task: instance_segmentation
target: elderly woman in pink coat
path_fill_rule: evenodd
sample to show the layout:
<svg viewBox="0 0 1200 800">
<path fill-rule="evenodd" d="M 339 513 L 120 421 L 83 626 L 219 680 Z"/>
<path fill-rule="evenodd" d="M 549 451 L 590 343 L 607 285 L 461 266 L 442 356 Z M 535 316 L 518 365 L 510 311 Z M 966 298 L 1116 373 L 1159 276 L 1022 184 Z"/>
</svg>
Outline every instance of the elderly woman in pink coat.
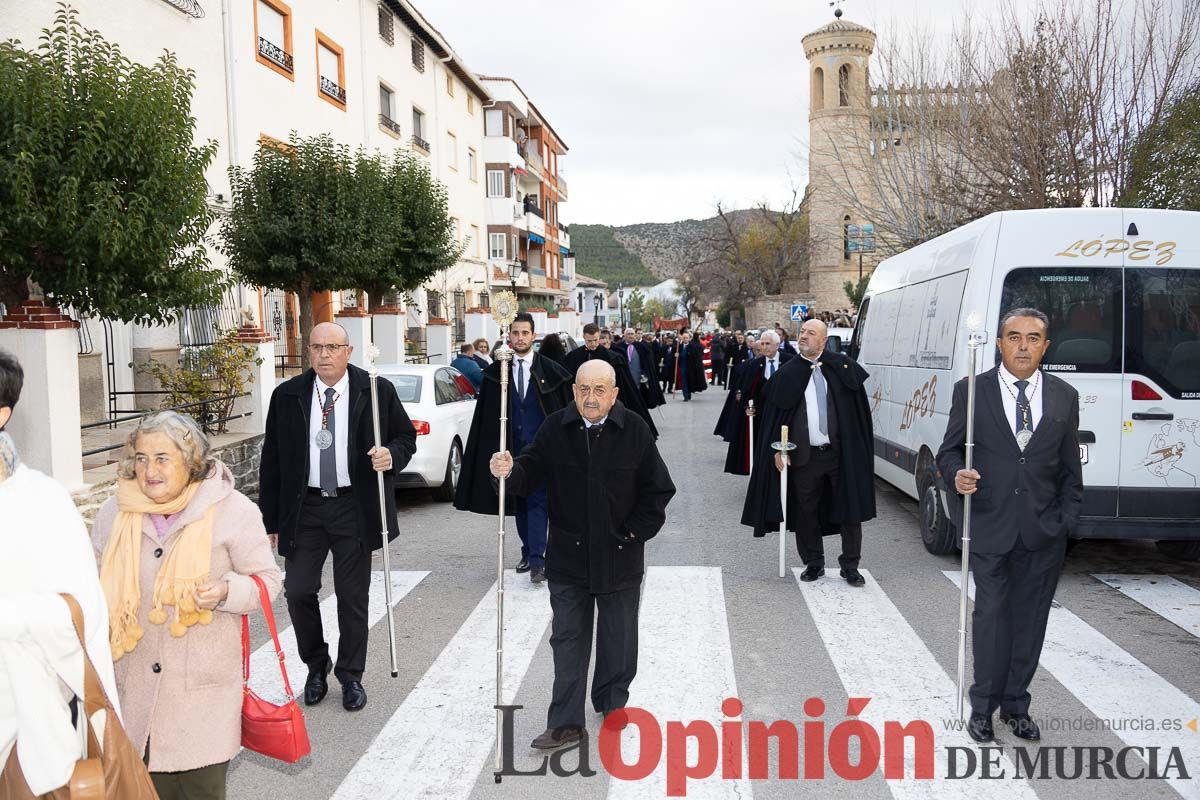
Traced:
<svg viewBox="0 0 1200 800">
<path fill-rule="evenodd" d="M 148 766 L 161 800 L 223 800 L 228 763 L 240 749 L 242 688 L 240 615 L 260 609 L 260 594 L 252 576 L 262 578 L 272 599 L 281 588 L 281 577 L 256 505 L 236 490 L 230 469 L 211 456 L 209 443 L 194 421 L 175 412 L 163 412 L 146 417 L 129 437 L 120 463 L 117 493 L 99 509 L 91 534 L 100 563 L 100 576 L 109 609 L 110 640 L 126 730 L 135 747 L 148 754 Z"/>
</svg>

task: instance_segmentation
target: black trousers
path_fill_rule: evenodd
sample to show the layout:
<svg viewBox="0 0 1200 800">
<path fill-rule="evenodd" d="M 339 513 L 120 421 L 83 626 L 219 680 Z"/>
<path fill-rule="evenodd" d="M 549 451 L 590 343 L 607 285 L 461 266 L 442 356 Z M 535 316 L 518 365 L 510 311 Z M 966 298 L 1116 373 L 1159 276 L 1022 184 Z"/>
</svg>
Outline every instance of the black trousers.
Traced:
<svg viewBox="0 0 1200 800">
<path fill-rule="evenodd" d="M 552 700 L 548 712 L 548 727 L 585 726 L 585 692 L 592 645 L 594 611 L 599 610 L 596 625 L 596 661 L 591 690 L 592 707 L 599 712 L 625 707 L 629 696 L 629 686 L 637 673 L 638 615 L 641 586 L 606 594 L 592 594 L 587 589 L 567 584 L 549 582 L 549 589 L 552 612 L 552 629 L 550 641 L 553 653 L 554 675 Z"/>
<path fill-rule="evenodd" d="M 839 458 L 836 446 L 824 451 L 813 448 L 808 464 L 788 468 L 790 489 L 795 499 L 793 506 L 800 513 L 795 522 L 797 549 L 805 566 L 815 565 L 820 568 L 824 567 L 825 561 L 822 533 L 818 514 L 822 493 L 831 498 L 838 491 Z M 841 567 L 847 569 L 856 569 L 860 563 L 862 534 L 861 523 L 840 523 L 842 544 L 842 550 L 838 560 Z"/>
<path fill-rule="evenodd" d="M 724 387 L 726 383 L 726 363 L 725 359 L 713 359 L 712 366 L 713 376 L 710 385 L 719 385 Z"/>
<path fill-rule="evenodd" d="M 1019 538 L 1013 550 L 1003 554 L 970 553 L 970 566 L 974 576 L 976 590 L 972 621 L 972 634 L 974 661 L 974 682 L 969 691 L 972 711 L 990 716 L 997 708 L 1008 714 L 1027 714 L 1031 699 L 1028 689 L 1037 667 L 1044 640 L 1049 612 L 1065 556 L 1066 536 L 1048 547 L 1036 550 L 1026 550 Z"/>
<path fill-rule="evenodd" d="M 333 570 L 339 632 L 337 661 L 332 670 L 340 681 L 361 680 L 365 667 L 368 630 L 368 603 L 371 572 L 371 553 L 359 530 L 354 497 L 344 494 L 331 498 L 306 493 L 301 509 L 293 554 L 285 562 L 284 590 L 289 612 L 296 634 L 299 656 L 311 671 L 330 671 L 329 647 L 325 641 L 319 605 L 322 572 L 328 553 L 333 553 Z"/>
</svg>

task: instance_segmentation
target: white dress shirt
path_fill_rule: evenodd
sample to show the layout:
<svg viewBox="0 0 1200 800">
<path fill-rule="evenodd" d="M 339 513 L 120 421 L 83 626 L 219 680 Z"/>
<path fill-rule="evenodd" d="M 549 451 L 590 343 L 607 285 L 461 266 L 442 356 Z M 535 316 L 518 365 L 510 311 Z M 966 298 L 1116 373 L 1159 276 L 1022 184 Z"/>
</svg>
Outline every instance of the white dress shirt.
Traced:
<svg viewBox="0 0 1200 800">
<path fill-rule="evenodd" d="M 764 369 L 764 379 L 768 380 L 778 372 L 780 365 L 780 359 L 778 352 L 774 358 L 765 360 Z"/>
<path fill-rule="evenodd" d="M 583 418 L 586 428 L 590 429 L 592 427 L 596 425 L 603 425 L 606 423 L 608 415 L 605 415 L 602 419 L 594 423 L 590 421 L 585 417 Z"/>
<path fill-rule="evenodd" d="M 1016 425 L 1018 415 L 1016 399 L 1019 395 L 1019 388 L 1015 385 L 1018 378 L 1010 372 L 1001 364 L 998 370 L 999 379 L 1001 383 L 1000 390 L 1005 411 L 1009 424 L 1009 430 L 1015 439 Z M 1042 417 L 1043 401 L 1043 394 L 1042 389 L 1044 377 L 1039 369 L 1029 379 L 1029 384 L 1026 388 L 1026 396 L 1029 401 L 1031 421 L 1030 427 L 1033 431 Z"/>
<path fill-rule="evenodd" d="M 816 447 L 831 444 L 829 436 L 820 432 L 818 399 L 815 380 L 810 376 L 805 392 L 805 401 L 809 442 L 810 446 Z M 817 363 L 805 357 L 800 356 L 809 364 Z M 826 401 L 828 404 L 828 384 L 826 380 Z M 828 406 L 827 408 L 827 421 L 828 419 Z"/>
<path fill-rule="evenodd" d="M 332 388 L 325 385 L 319 376 L 315 380 L 310 412 L 309 441 L 310 447 L 308 485 L 314 488 L 320 488 L 320 450 L 314 442 L 315 436 L 322 426 L 322 410 L 325 400 L 325 389 L 334 388 L 337 398 L 330 414 L 334 421 L 334 447 L 338 486 L 343 487 L 351 485 L 348 467 L 349 391 L 349 375 L 348 370 Z"/>
<path fill-rule="evenodd" d="M 530 387 L 532 362 L 534 357 L 534 353 L 531 349 L 525 356 L 520 356 L 514 353 L 511 373 L 514 391 L 516 390 L 516 377 L 518 373 L 518 361 L 523 363 L 522 371 L 523 389 L 527 393 Z M 524 395 L 519 398 L 524 400 Z"/>
</svg>

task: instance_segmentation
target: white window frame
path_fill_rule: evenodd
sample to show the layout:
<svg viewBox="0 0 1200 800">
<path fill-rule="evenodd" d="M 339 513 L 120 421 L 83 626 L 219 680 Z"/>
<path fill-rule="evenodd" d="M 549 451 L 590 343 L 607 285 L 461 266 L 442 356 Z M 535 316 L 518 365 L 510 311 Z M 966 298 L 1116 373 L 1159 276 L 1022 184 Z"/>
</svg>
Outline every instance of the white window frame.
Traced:
<svg viewBox="0 0 1200 800">
<path fill-rule="evenodd" d="M 490 198 L 501 198 L 505 197 L 505 189 L 504 170 L 499 170 L 489 169 L 487 172 L 487 196 Z M 499 192 L 493 191 L 497 188 L 493 183 L 493 176 L 498 176 L 499 186 Z"/>
<path fill-rule="evenodd" d="M 467 162 L 468 172 L 468 176 L 471 181 L 477 182 L 478 162 L 478 155 L 474 148 L 468 147 L 467 150 L 468 157 Z"/>
<path fill-rule="evenodd" d="M 506 249 L 507 245 L 507 238 L 505 234 L 501 233 L 489 233 L 489 260 L 507 260 L 507 255 Z"/>
</svg>

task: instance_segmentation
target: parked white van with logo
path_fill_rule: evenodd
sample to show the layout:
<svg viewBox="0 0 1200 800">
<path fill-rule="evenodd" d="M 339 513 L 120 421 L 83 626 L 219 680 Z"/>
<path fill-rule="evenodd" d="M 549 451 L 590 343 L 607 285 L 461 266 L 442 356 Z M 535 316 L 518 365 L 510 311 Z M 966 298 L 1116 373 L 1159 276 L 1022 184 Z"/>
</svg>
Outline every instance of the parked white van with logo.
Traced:
<svg viewBox="0 0 1200 800">
<path fill-rule="evenodd" d="M 959 543 L 949 519 L 935 460 L 947 423 L 954 383 L 967 374 L 967 318 L 976 315 L 993 343 L 1002 313 L 1012 308 L 1032 306 L 1049 315 L 1051 344 L 1041 368 L 1070 382 L 1080 394 L 1080 436 L 1085 492 L 1077 537 L 1155 539 L 1163 553 L 1186 560 L 1200 559 L 1200 212 L 1104 208 L 1016 211 L 992 214 L 881 262 L 872 274 L 849 351 L 871 373 L 868 385 L 874 423 L 876 474 L 919 501 L 923 542 L 930 553 L 948 553 Z M 980 373 L 996 364 L 999 352 L 993 346 L 980 348 Z"/>
</svg>

